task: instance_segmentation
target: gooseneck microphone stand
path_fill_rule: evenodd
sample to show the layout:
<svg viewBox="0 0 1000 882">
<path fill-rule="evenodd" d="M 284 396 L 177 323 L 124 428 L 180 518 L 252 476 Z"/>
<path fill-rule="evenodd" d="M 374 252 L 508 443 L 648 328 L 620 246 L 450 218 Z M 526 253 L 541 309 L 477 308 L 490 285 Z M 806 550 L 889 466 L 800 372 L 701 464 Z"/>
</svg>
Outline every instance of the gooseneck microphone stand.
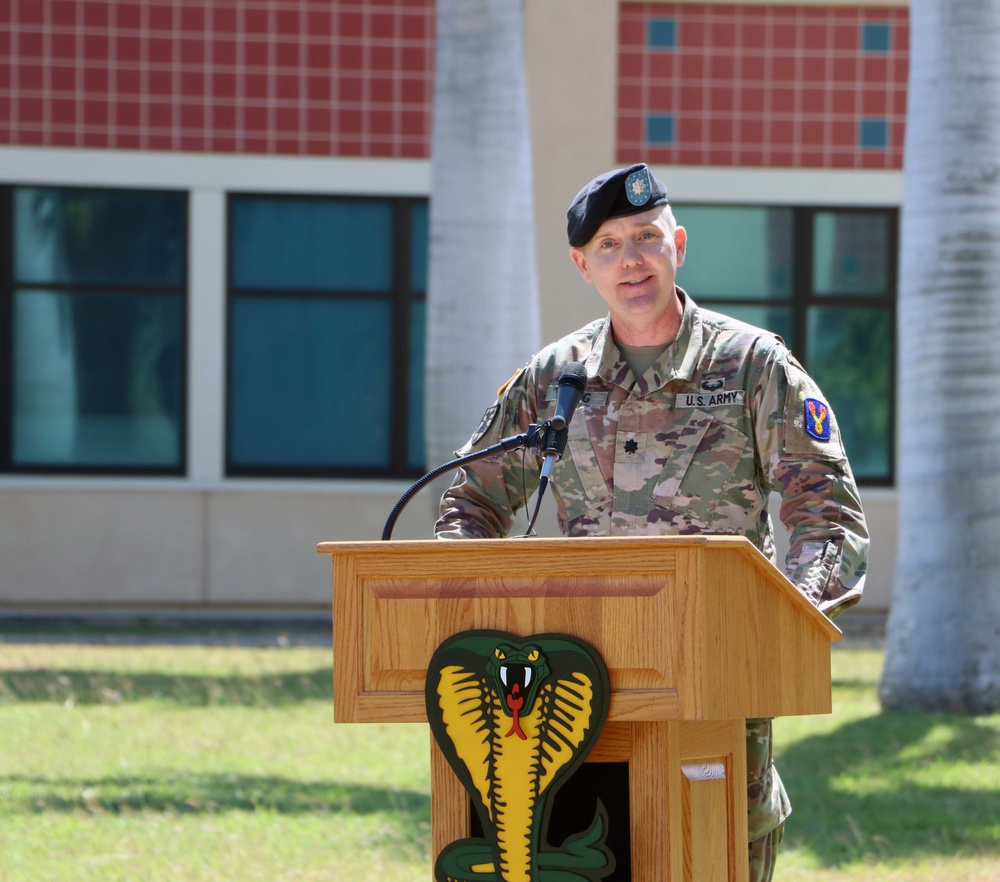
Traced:
<svg viewBox="0 0 1000 882">
<path fill-rule="evenodd" d="M 548 437 L 557 430 L 552 429 L 551 420 L 541 424 L 531 424 L 525 433 L 520 434 L 503 439 L 495 444 L 476 452 L 454 459 L 435 468 L 413 483 L 396 503 L 387 520 L 381 537 L 383 541 L 390 540 L 395 524 L 406 505 L 421 488 L 445 472 L 500 452 L 511 452 L 524 448 L 532 449 L 539 448 L 544 449 L 548 447 Z"/>
</svg>

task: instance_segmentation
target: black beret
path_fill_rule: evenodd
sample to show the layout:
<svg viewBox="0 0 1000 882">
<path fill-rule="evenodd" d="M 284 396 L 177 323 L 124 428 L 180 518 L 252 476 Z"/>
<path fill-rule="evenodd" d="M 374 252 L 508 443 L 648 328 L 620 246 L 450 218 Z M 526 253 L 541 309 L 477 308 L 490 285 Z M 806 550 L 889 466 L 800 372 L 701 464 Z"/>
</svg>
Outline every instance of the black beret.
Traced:
<svg viewBox="0 0 1000 882">
<path fill-rule="evenodd" d="M 573 247 L 582 247 L 589 242 L 606 219 L 636 214 L 668 202 L 666 186 L 652 174 L 644 162 L 626 168 L 618 169 L 596 177 L 579 192 L 567 211 L 569 244 Z"/>
</svg>

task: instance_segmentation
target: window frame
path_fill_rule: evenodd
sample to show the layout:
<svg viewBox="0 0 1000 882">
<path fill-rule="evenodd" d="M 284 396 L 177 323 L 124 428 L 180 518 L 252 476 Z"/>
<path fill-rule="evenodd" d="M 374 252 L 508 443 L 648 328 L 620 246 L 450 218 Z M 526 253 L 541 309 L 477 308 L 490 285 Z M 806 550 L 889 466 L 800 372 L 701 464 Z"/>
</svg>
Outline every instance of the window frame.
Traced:
<svg viewBox="0 0 1000 882">
<path fill-rule="evenodd" d="M 691 295 L 700 306 L 725 313 L 727 309 L 751 306 L 788 307 L 791 312 L 795 357 L 809 370 L 808 320 L 811 308 L 874 308 L 889 309 L 890 315 L 892 356 L 889 360 L 889 375 L 890 387 L 887 474 L 881 477 L 855 476 L 859 485 L 870 487 L 894 487 L 896 479 L 897 406 L 896 402 L 897 376 L 896 354 L 898 350 L 899 207 L 891 205 L 804 205 L 713 203 L 692 201 L 672 204 L 678 224 L 684 226 L 684 211 L 686 206 L 726 209 L 751 207 L 792 212 L 791 275 L 791 295 L 786 299 L 715 297 L 692 289 Z M 883 216 L 887 218 L 886 265 L 886 290 L 884 296 L 842 293 L 818 294 L 813 287 L 815 217 L 821 214 L 869 214 Z M 684 287 L 682 274 L 679 286 Z"/>
<path fill-rule="evenodd" d="M 411 244 L 414 206 L 430 203 L 427 196 L 328 194 L 234 190 L 226 192 L 225 273 L 225 340 L 226 350 L 224 387 L 223 468 L 225 478 L 353 478 L 412 479 L 423 475 L 423 467 L 409 466 L 408 431 L 413 422 L 409 390 L 411 310 L 415 303 L 426 303 L 427 291 L 413 289 L 411 275 L 413 260 Z M 388 409 L 390 445 L 388 466 L 252 465 L 234 463 L 231 454 L 233 435 L 233 345 L 234 307 L 237 297 L 273 298 L 278 295 L 317 300 L 376 301 L 388 303 L 391 317 L 390 338 L 391 355 L 389 369 L 390 400 Z M 392 268 L 389 291 L 235 287 L 234 281 L 234 225 L 235 205 L 241 199 L 306 202 L 389 203 L 392 214 Z"/>
<path fill-rule="evenodd" d="M 0 475 L 106 476 L 147 478 L 154 477 L 185 477 L 188 469 L 189 378 L 190 248 L 190 195 L 188 190 L 166 187 L 134 187 L 107 185 L 68 185 L 49 183 L 18 182 L 0 185 L 0 395 L 5 403 L 0 408 Z M 170 294 L 180 297 L 180 323 L 181 337 L 178 356 L 180 367 L 179 384 L 181 399 L 178 411 L 178 456 L 176 465 L 121 465 L 17 463 L 13 461 L 15 350 L 14 321 L 16 293 L 20 290 L 50 291 L 71 294 L 104 293 L 126 296 L 130 294 Z M 14 193 L 22 189 L 41 189 L 95 193 L 170 194 L 180 197 L 182 204 L 180 238 L 183 243 L 179 286 L 150 284 L 18 282 L 15 276 L 14 259 L 15 250 Z"/>
</svg>

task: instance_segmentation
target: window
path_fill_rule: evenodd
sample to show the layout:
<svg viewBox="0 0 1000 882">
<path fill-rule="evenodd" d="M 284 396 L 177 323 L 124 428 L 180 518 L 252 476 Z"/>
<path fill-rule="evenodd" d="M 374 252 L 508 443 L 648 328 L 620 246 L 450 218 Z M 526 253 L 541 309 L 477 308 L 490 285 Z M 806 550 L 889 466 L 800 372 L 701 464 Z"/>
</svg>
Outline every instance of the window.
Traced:
<svg viewBox="0 0 1000 882">
<path fill-rule="evenodd" d="M 779 333 L 828 396 L 836 413 L 855 475 L 865 484 L 886 485 L 893 483 L 894 407 L 894 368 L 898 216 L 897 209 L 875 209 L 685 205 L 674 206 L 678 222 L 688 230 L 689 246 L 678 281 L 698 303 Z"/>
<path fill-rule="evenodd" d="M 229 199 L 229 302 L 227 474 L 255 476 L 412 476 L 420 473 L 423 463 L 423 370 L 428 211 L 427 201 L 408 199 L 282 197 L 240 194 Z"/>
<path fill-rule="evenodd" d="M 659 18 L 653 17 L 648 20 L 647 45 L 653 49 L 672 49 L 677 47 L 677 23 L 675 18 Z"/>
<path fill-rule="evenodd" d="M 0 346 L 0 470 L 11 472 L 178 474 L 184 470 L 185 349 L 187 198 L 185 193 L 45 187 L 0 188 Z"/>
<path fill-rule="evenodd" d="M 862 118 L 858 124 L 858 146 L 863 149 L 874 149 L 883 150 L 887 148 L 889 143 L 889 134 L 888 121 L 883 118 L 873 118 Z"/>
<path fill-rule="evenodd" d="M 650 144 L 673 144 L 675 140 L 675 119 L 673 114 L 651 114 L 647 116 L 646 139 Z"/>
<path fill-rule="evenodd" d="M 892 24 L 887 23 L 872 23 L 866 22 L 861 25 L 861 51 L 866 54 L 887 54 L 891 49 Z"/>
</svg>

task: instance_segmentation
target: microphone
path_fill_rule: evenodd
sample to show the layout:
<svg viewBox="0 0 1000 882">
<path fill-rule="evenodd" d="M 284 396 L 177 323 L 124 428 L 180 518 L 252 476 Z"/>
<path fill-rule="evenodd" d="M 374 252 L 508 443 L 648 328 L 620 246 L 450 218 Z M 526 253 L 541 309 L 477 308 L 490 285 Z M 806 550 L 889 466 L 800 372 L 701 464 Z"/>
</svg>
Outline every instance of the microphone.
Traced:
<svg viewBox="0 0 1000 882">
<path fill-rule="evenodd" d="M 555 461 L 562 457 L 568 438 L 568 426 L 575 410 L 579 404 L 587 383 L 587 372 L 583 364 L 575 362 L 567 365 L 558 381 L 555 414 L 550 421 L 543 452 L 545 456 L 541 477 L 546 479 Z"/>
<path fill-rule="evenodd" d="M 525 536 L 531 535 L 552 466 L 563 455 L 568 439 L 568 426 L 574 411 L 578 407 L 587 383 L 587 372 L 582 363 L 570 363 L 559 378 L 557 386 L 556 413 L 552 419 L 541 425 L 531 424 L 525 433 L 502 439 L 497 443 L 439 466 L 426 474 L 411 486 L 396 503 L 383 529 L 382 540 L 389 540 L 396 521 L 405 506 L 419 489 L 447 470 L 502 452 L 509 452 L 526 447 L 533 449 L 542 448 L 545 458 L 541 472 L 536 505 Z"/>
</svg>

